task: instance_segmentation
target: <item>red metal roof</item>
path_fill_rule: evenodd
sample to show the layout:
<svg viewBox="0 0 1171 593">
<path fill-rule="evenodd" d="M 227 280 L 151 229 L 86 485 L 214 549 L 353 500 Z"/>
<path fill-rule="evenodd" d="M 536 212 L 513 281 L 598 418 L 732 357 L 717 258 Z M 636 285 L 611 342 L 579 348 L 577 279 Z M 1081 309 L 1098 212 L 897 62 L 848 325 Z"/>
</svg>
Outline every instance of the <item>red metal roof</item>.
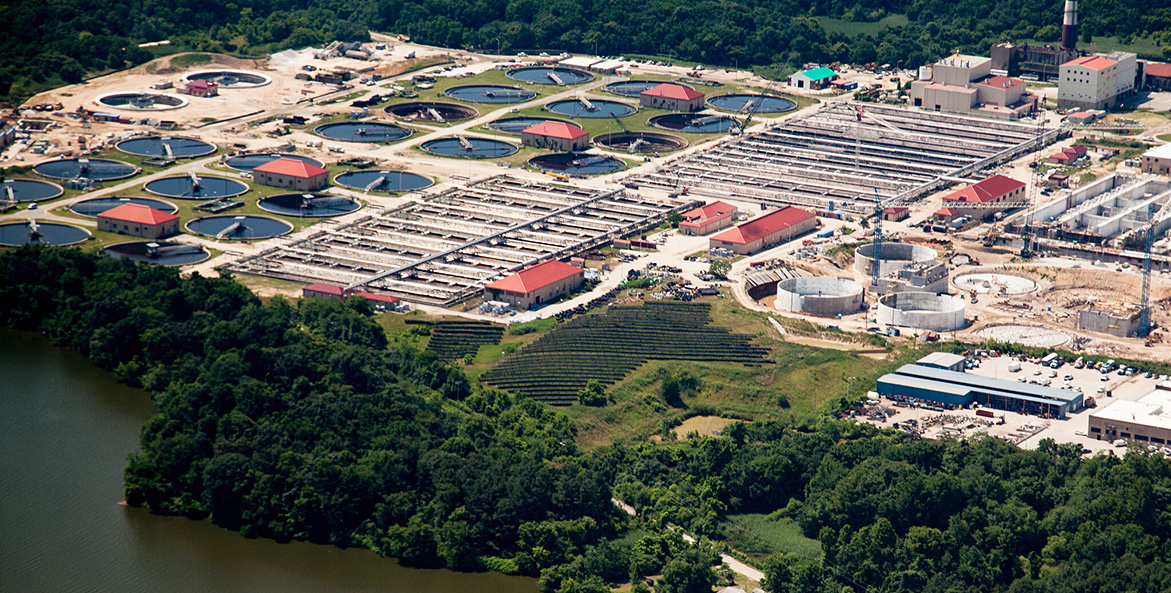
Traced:
<svg viewBox="0 0 1171 593">
<path fill-rule="evenodd" d="M 1076 59 L 1065 63 L 1061 66 L 1083 66 L 1093 70 L 1100 70 L 1116 64 L 1117 62 L 1101 56 L 1088 56 Z"/>
<path fill-rule="evenodd" d="M 529 293 L 579 274 L 584 274 L 584 269 L 555 260 L 550 260 L 488 284 L 486 288 L 506 291 L 514 293 Z"/>
<path fill-rule="evenodd" d="M 398 302 L 400 299 L 396 297 L 392 297 L 387 295 L 383 295 L 366 292 L 357 292 L 352 295 L 364 298 L 368 300 L 392 304 Z"/>
<path fill-rule="evenodd" d="M 668 83 L 663 83 L 642 92 L 641 95 L 681 100 L 690 100 L 704 97 L 704 94 L 682 85 Z"/>
<path fill-rule="evenodd" d="M 178 216 L 141 204 L 127 203 L 101 213 L 97 216 L 120 221 L 156 225 L 178 220 Z"/>
<path fill-rule="evenodd" d="M 1002 76 L 991 76 L 977 83 L 987 86 L 997 88 L 1011 88 L 1025 83 L 1019 79 Z"/>
<path fill-rule="evenodd" d="M 254 172 L 259 172 L 283 175 L 300 178 L 312 178 L 329 172 L 325 169 L 317 166 L 300 160 L 282 157 L 264 164 L 253 169 Z"/>
<path fill-rule="evenodd" d="M 944 201 L 956 201 L 970 203 L 985 203 L 995 201 L 1016 189 L 1024 187 L 1024 183 L 1003 175 L 996 175 L 954 192 L 944 197 Z"/>
<path fill-rule="evenodd" d="M 950 216 L 954 216 L 958 214 L 957 210 L 950 208 L 943 208 L 933 213 L 937 216 L 946 217 Z"/>
<path fill-rule="evenodd" d="M 211 82 L 203 79 L 199 79 L 191 81 L 187 84 L 188 88 L 210 89 L 217 87 L 216 83 Z"/>
<path fill-rule="evenodd" d="M 895 214 L 907 211 L 909 211 L 909 207 L 888 207 L 883 210 L 883 213 L 890 214 Z"/>
<path fill-rule="evenodd" d="M 334 295 L 339 296 L 343 296 L 345 291 L 344 291 L 343 287 L 319 283 L 314 283 L 303 287 L 303 293 L 308 291 Z"/>
<path fill-rule="evenodd" d="M 573 140 L 585 136 L 590 134 L 579 127 L 564 122 L 544 121 L 521 131 L 524 133 L 556 138 Z"/>
<path fill-rule="evenodd" d="M 689 221 L 698 220 L 708 220 L 733 211 L 737 209 L 736 207 L 721 201 L 709 203 L 683 214 L 682 218 Z"/>
<path fill-rule="evenodd" d="M 1146 76 L 1165 78 L 1171 78 L 1171 64 L 1165 63 L 1148 63 L 1146 67 Z"/>
<path fill-rule="evenodd" d="M 784 230 L 794 225 L 816 217 L 812 213 L 793 207 L 787 207 L 756 219 L 714 236 L 710 239 L 734 244 L 747 244 Z"/>
</svg>

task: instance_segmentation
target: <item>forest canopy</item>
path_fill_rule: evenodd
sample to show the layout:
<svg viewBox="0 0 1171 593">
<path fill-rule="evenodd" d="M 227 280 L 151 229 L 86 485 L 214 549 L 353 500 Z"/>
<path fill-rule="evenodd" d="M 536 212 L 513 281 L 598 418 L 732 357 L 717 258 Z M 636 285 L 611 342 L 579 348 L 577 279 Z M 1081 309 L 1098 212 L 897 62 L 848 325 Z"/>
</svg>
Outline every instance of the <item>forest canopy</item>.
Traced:
<svg viewBox="0 0 1171 593">
<path fill-rule="evenodd" d="M 323 44 L 333 40 L 368 40 L 368 30 L 407 34 L 420 43 L 455 48 L 515 51 L 545 49 L 606 54 L 646 54 L 722 66 L 795 68 L 806 62 L 902 63 L 913 67 L 956 51 L 985 54 L 996 41 L 1058 41 L 1064 0 L 1047 0 L 1022 11 L 1020 2 L 1005 0 L 971 0 L 959 3 L 930 0 L 795 1 L 675 0 L 341 0 L 242 0 L 235 2 L 192 0 L 132 0 L 108 3 L 85 0 L 17 0 L 0 4 L 0 56 L 0 96 L 14 101 L 55 85 L 78 82 L 86 75 L 141 64 L 156 56 L 151 52 L 204 51 L 259 57 L 276 50 Z M 1084 41 L 1096 36 L 1116 37 L 1125 43 L 1142 37 L 1159 47 L 1171 47 L 1171 1 L 1123 2 L 1115 0 L 1083 0 L 1080 4 L 1080 28 Z M 820 16 L 855 23 L 877 23 L 893 15 L 901 17 L 893 26 L 864 27 L 858 36 L 825 30 Z M 169 47 L 142 49 L 138 44 L 171 39 Z"/>
<path fill-rule="evenodd" d="M 141 430 L 141 449 L 130 456 L 125 472 L 126 502 L 162 513 L 204 518 L 248 536 L 365 547 L 411 564 L 539 576 L 543 593 L 604 593 L 624 581 L 645 592 L 644 578 L 657 574 L 656 593 L 712 591 L 714 551 L 723 548 L 731 520 L 749 513 L 794 525 L 821 547 L 817 557 L 779 551 L 763 561 L 766 589 L 775 593 L 1149 593 L 1171 591 L 1171 460 L 1142 453 L 1082 458 L 1080 446 L 1043 441 L 1032 451 L 992 438 L 917 442 L 904 433 L 825 418 L 812 425 L 767 421 L 733 423 L 719 436 L 660 443 L 622 439 L 589 452 L 577 449 L 574 423 L 553 408 L 470 383 L 460 370 L 408 345 L 390 343 L 365 301 L 261 300 L 232 279 L 213 279 L 62 248 L 26 247 L 0 252 L 0 325 L 41 332 L 57 344 L 82 352 L 129 384 L 145 386 L 159 411 Z M 637 509 L 634 519 L 614 509 L 611 496 Z M 679 528 L 700 537 L 699 547 L 684 543 Z"/>
</svg>

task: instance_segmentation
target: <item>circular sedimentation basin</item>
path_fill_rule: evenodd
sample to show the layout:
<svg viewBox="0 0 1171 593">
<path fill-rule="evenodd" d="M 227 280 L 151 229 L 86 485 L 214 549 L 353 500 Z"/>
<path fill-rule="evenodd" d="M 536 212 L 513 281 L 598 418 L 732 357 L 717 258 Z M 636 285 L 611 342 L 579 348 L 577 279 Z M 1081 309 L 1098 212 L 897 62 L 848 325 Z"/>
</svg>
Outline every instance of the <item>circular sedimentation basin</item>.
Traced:
<svg viewBox="0 0 1171 593">
<path fill-rule="evenodd" d="M 275 214 L 292 217 L 327 217 L 343 215 L 358 210 L 362 205 L 353 199 L 333 195 L 316 193 L 290 193 L 270 196 L 259 200 L 258 205 L 261 209 Z"/>
<path fill-rule="evenodd" d="M 607 91 L 616 94 L 629 97 L 637 97 L 644 91 L 664 83 L 663 81 L 643 80 L 627 80 L 608 84 L 603 88 Z"/>
<path fill-rule="evenodd" d="M 507 117 L 485 124 L 486 127 L 495 131 L 507 134 L 520 136 L 523 130 L 546 121 L 565 123 L 572 126 L 581 127 L 569 121 L 555 118 L 541 117 Z"/>
<path fill-rule="evenodd" d="M 428 187 L 434 183 L 432 179 L 413 173 L 398 171 L 376 171 L 369 170 L 348 172 L 339 175 L 333 180 L 337 185 L 365 191 L 378 191 L 395 193 L 418 190 Z"/>
<path fill-rule="evenodd" d="M 425 121 L 435 123 L 447 123 L 463 121 L 479 116 L 478 110 L 471 107 L 452 103 L 438 102 L 408 102 L 387 106 L 383 111 L 388 114 L 400 118 L 412 121 Z"/>
<path fill-rule="evenodd" d="M 175 242 L 155 241 L 142 241 L 117 244 L 103 249 L 103 253 L 117 259 L 130 259 L 136 261 L 144 261 L 153 265 L 172 266 L 186 265 L 200 262 L 208 258 L 210 254 L 200 246 L 190 245 Z"/>
<path fill-rule="evenodd" d="M 335 140 L 354 142 L 387 142 L 401 140 L 411 135 L 412 130 L 396 125 L 377 122 L 344 122 L 321 125 L 315 128 L 314 133 L 321 136 Z"/>
<path fill-rule="evenodd" d="M 188 100 L 181 96 L 168 93 L 148 92 L 117 92 L 100 95 L 95 101 L 99 106 L 123 110 L 146 112 L 164 111 L 178 109 L 188 105 Z"/>
<path fill-rule="evenodd" d="M 250 172 L 257 167 L 282 158 L 297 160 L 311 164 L 320 167 L 324 167 L 324 163 L 318 160 L 308 157 L 290 154 L 272 153 L 256 153 L 231 157 L 225 160 L 224 164 L 233 169 L 246 172 Z"/>
<path fill-rule="evenodd" d="M 790 111 L 796 108 L 796 103 L 788 99 L 768 95 L 750 94 L 727 94 L 707 98 L 708 106 L 724 111 L 742 113 L 780 113 Z"/>
<path fill-rule="evenodd" d="M 35 202 L 54 199 L 62 195 L 64 191 L 62 187 L 56 184 L 44 181 L 25 179 L 7 179 L 0 183 L 0 202 L 10 201 L 23 202 Z"/>
<path fill-rule="evenodd" d="M 104 197 L 85 200 L 73 204 L 68 208 L 76 214 L 87 217 L 95 217 L 104 212 L 128 203 L 148 206 L 155 209 L 172 214 L 176 213 L 179 208 L 175 205 L 159 199 L 141 197 Z"/>
<path fill-rule="evenodd" d="M 581 70 L 562 67 L 526 67 L 507 71 L 507 76 L 516 80 L 530 84 L 545 85 L 574 85 L 588 82 L 594 79 L 594 75 Z"/>
<path fill-rule="evenodd" d="M 184 82 L 190 82 L 196 80 L 203 80 L 215 83 L 221 88 L 230 89 L 245 89 L 263 86 L 271 83 L 271 78 L 264 74 L 251 71 L 224 69 L 217 69 L 213 70 L 202 70 L 190 73 L 183 77 Z"/>
<path fill-rule="evenodd" d="M 90 237 L 90 233 L 84 229 L 64 224 L 47 222 L 25 221 L 0 224 L 0 245 L 16 246 L 32 244 L 61 246 L 72 245 L 83 242 Z"/>
<path fill-rule="evenodd" d="M 129 139 L 120 142 L 115 146 L 120 151 L 137 156 L 154 157 L 193 158 L 212 154 L 216 151 L 216 147 L 209 143 L 196 139 L 172 137 L 152 137 L 146 137 Z"/>
<path fill-rule="evenodd" d="M 505 141 L 475 137 L 450 137 L 427 141 L 419 147 L 428 152 L 442 156 L 468 158 L 499 158 L 514 154 L 520 150 L 518 146 Z"/>
<path fill-rule="evenodd" d="M 724 116 L 701 115 L 682 113 L 674 113 L 652 117 L 648 123 L 657 127 L 673 131 L 685 133 L 715 133 L 726 132 L 740 127 L 740 123 L 734 119 Z"/>
<path fill-rule="evenodd" d="M 258 240 L 270 238 L 286 234 L 293 230 L 293 226 L 284 221 L 269 217 L 250 215 L 223 215 L 198 218 L 190 221 L 185 225 L 189 231 L 220 240 Z"/>
<path fill-rule="evenodd" d="M 545 105 L 545 109 L 551 112 L 572 117 L 597 118 L 623 117 L 637 113 L 637 108 L 626 103 L 602 99 L 588 99 L 584 101 L 580 99 L 568 99 L 553 102 Z"/>
<path fill-rule="evenodd" d="M 1018 324 L 1005 324 L 985 327 L 974 333 L 981 338 L 995 340 L 1000 342 L 1015 343 L 1031 347 L 1054 347 L 1065 343 L 1070 339 L 1067 335 L 1056 330 L 1041 327 Z"/>
<path fill-rule="evenodd" d="M 537 95 L 534 91 L 513 87 L 494 85 L 468 85 L 449 88 L 443 94 L 454 99 L 477 103 L 500 104 L 519 103 L 533 99 Z"/>
<path fill-rule="evenodd" d="M 243 182 L 225 178 L 200 175 L 196 177 L 199 183 L 193 183 L 189 176 L 168 177 L 148 182 L 144 187 L 149 192 L 167 197 L 178 199 L 191 199 L 204 200 L 238 196 L 248 191 L 249 187 Z"/>
<path fill-rule="evenodd" d="M 653 132 L 619 132 L 595 136 L 593 142 L 597 145 L 617 150 L 639 154 L 668 152 L 678 150 L 686 147 L 688 143 L 682 138 L 671 135 Z"/>
<path fill-rule="evenodd" d="M 610 156 L 579 153 L 557 153 L 534 157 L 529 160 L 530 164 L 544 170 L 573 175 L 592 175 L 608 173 L 623 169 L 626 165 L 620 160 Z"/>
<path fill-rule="evenodd" d="M 138 173 L 138 168 L 125 162 L 106 159 L 85 159 L 71 158 L 45 162 L 35 166 L 34 171 L 44 176 L 62 179 L 70 179 L 85 178 L 97 181 L 117 180 L 130 177 Z"/>
<path fill-rule="evenodd" d="M 1002 273 L 969 273 L 956 276 L 953 280 L 953 284 L 959 289 L 965 292 L 975 291 L 981 294 L 990 293 L 994 294 L 1017 295 L 1024 294 L 1034 291 L 1037 287 L 1036 282 L 1028 278 Z"/>
</svg>

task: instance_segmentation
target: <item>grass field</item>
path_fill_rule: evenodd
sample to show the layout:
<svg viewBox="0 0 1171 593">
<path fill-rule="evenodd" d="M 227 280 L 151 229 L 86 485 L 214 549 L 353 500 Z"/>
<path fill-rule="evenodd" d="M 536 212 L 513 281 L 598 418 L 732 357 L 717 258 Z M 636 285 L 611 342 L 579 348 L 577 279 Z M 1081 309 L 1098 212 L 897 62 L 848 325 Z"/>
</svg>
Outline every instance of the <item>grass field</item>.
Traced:
<svg viewBox="0 0 1171 593">
<path fill-rule="evenodd" d="M 760 558 L 779 553 L 787 553 L 810 559 L 821 558 L 822 552 L 820 541 L 805 537 L 800 527 L 789 519 L 770 520 L 765 514 L 728 515 L 727 521 L 722 527 L 728 543 L 734 548 L 755 558 Z"/>
</svg>

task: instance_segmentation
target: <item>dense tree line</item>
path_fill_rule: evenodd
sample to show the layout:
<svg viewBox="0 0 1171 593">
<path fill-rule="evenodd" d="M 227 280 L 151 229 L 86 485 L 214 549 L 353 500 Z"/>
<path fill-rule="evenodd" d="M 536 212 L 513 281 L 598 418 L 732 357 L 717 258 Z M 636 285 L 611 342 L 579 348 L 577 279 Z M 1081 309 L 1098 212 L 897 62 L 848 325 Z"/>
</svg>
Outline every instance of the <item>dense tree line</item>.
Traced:
<svg viewBox="0 0 1171 593">
<path fill-rule="evenodd" d="M 6 57 L 0 68 L 0 96 L 19 99 L 36 90 L 65 82 L 77 82 L 83 75 L 145 62 L 154 56 L 139 43 L 171 39 L 173 49 L 258 55 L 278 49 L 368 38 L 367 29 L 405 33 L 423 43 L 455 48 L 515 51 L 538 48 L 607 54 L 644 53 L 725 66 L 796 66 L 809 61 L 887 62 L 915 66 L 956 50 L 981 53 L 1000 40 L 1059 40 L 1063 0 L 1047 0 L 1024 11 L 1019 1 L 1004 0 L 943 1 L 939 0 L 764 0 L 756 3 L 733 0 L 380 0 L 239 0 L 235 2 L 191 0 L 138 0 L 110 3 L 87 0 L 14 1 L 0 4 L 0 53 Z M 1080 4 L 1083 36 L 1118 36 L 1125 42 L 1142 36 L 1161 46 L 1171 46 L 1171 2 L 1163 0 L 1142 3 L 1113 0 L 1085 0 Z M 814 18 L 822 16 L 858 22 L 875 22 L 889 15 L 906 15 L 909 24 L 851 38 L 840 33 L 828 34 Z"/>
<path fill-rule="evenodd" d="M 1080 447 L 1043 441 L 1036 450 L 1024 450 L 994 438 L 915 442 L 906 434 L 832 420 L 797 425 L 770 421 L 732 424 L 721 436 L 666 443 L 620 442 L 588 452 L 576 449 L 572 422 L 550 408 L 469 383 L 461 371 L 407 345 L 390 344 L 363 301 L 261 301 L 231 279 L 213 279 L 56 248 L 27 247 L 0 253 L 0 324 L 41 332 L 58 344 L 79 350 L 126 382 L 148 388 L 159 412 L 143 426 L 140 451 L 130 456 L 125 474 L 127 502 L 161 513 L 203 517 L 248 536 L 362 546 L 416 565 L 490 570 L 538 576 L 544 593 L 604 593 L 611 585 L 632 580 L 634 591 L 647 591 L 643 578 L 658 574 L 657 593 L 710 592 L 717 544 L 688 545 L 679 530 L 719 543 L 729 514 L 760 513 L 795 522 L 823 548 L 822 560 L 779 554 L 766 561 L 766 588 L 776 593 L 911 592 L 998 593 L 1151 593 L 1171 590 L 1171 461 L 1157 455 L 1080 457 Z M 629 520 L 611 506 L 611 495 L 634 505 L 640 516 Z"/>
</svg>

